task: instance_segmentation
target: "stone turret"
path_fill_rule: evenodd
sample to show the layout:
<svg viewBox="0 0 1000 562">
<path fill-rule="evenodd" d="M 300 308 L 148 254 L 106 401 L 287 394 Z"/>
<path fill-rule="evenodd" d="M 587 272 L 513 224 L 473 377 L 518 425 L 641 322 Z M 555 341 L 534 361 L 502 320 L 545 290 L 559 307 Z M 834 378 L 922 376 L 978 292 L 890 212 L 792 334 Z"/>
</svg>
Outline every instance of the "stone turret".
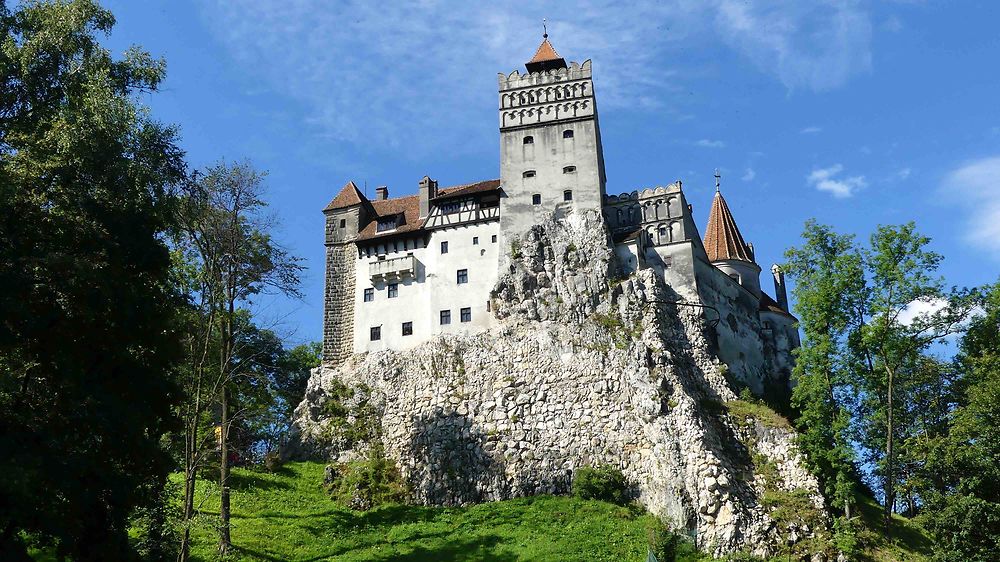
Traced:
<svg viewBox="0 0 1000 562">
<path fill-rule="evenodd" d="M 761 296 L 759 277 L 761 269 L 755 261 L 752 248 L 746 243 L 720 190 L 717 183 L 717 190 L 713 200 L 704 239 L 704 247 L 710 262 L 732 278 L 757 298 Z"/>
<path fill-rule="evenodd" d="M 324 305 L 323 362 L 332 366 L 339 364 L 353 353 L 353 334 L 355 279 L 355 265 L 357 254 L 355 243 L 359 233 L 374 214 L 370 203 L 353 181 L 349 181 L 323 211 L 325 218 L 326 271 Z"/>
<path fill-rule="evenodd" d="M 605 171 L 590 61 L 566 63 L 545 36 L 534 57 L 526 65 L 527 75 L 516 70 L 507 75 L 501 73 L 498 78 L 501 146 L 501 179 L 504 196 L 501 202 L 501 234 L 510 240 L 554 215 L 561 216 L 570 211 L 593 211 L 600 215 L 605 191 Z"/>
</svg>

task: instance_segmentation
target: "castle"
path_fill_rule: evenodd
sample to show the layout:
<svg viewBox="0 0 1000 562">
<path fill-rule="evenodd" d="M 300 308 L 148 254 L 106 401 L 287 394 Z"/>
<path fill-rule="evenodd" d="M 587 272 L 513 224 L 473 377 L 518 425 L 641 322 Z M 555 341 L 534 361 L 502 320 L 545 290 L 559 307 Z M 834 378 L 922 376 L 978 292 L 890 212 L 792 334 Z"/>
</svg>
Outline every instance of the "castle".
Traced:
<svg viewBox="0 0 1000 562">
<path fill-rule="evenodd" d="M 593 212 L 603 217 L 623 277 L 650 268 L 672 288 L 680 304 L 698 308 L 713 328 L 713 353 L 727 365 L 729 376 L 762 395 L 771 384 L 787 390 L 793 351 L 799 344 L 795 318 L 789 314 L 783 276 L 777 265 L 772 267 L 776 299 L 760 289 L 760 272 L 751 244 L 746 243 L 717 183 L 704 238 L 700 236 L 680 183 L 608 196 L 591 61 L 565 63 L 546 36 L 525 70 L 499 75 L 500 178 L 444 188 L 425 175 L 416 195 L 390 198 L 387 187 L 378 187 L 370 200 L 350 181 L 325 208 L 326 275 L 323 354 L 325 366 L 337 366 L 353 354 L 384 350 L 407 350 L 440 335 L 485 332 L 495 323 L 490 295 L 525 232 L 543 220 Z"/>
</svg>

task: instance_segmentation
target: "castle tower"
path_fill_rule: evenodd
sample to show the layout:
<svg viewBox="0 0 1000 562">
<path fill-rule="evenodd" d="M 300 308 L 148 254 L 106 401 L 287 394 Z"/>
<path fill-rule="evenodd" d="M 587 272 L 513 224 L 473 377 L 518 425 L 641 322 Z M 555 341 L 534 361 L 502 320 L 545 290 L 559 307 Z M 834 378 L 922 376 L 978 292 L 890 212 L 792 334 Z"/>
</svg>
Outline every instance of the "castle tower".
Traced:
<svg viewBox="0 0 1000 562">
<path fill-rule="evenodd" d="M 516 70 L 508 75 L 499 74 L 499 109 L 501 144 L 501 179 L 504 196 L 501 201 L 501 232 L 504 237 L 516 236 L 554 213 L 560 216 L 571 210 L 592 210 L 600 214 L 605 193 L 605 171 L 591 71 L 591 61 L 566 63 L 554 49 L 546 34 L 532 59 L 526 64 L 527 74 L 521 74 Z"/>
<path fill-rule="evenodd" d="M 759 276 L 761 269 L 755 260 L 752 248 L 744 240 L 724 198 L 721 194 L 717 173 L 716 192 L 712 204 L 704 239 L 704 246 L 710 262 L 739 283 L 757 298 L 760 299 L 761 295 Z"/>
<path fill-rule="evenodd" d="M 326 271 L 325 278 L 323 346 L 322 352 L 324 365 L 333 366 L 337 365 L 352 354 L 354 331 L 355 267 L 358 253 L 355 242 L 360 231 L 374 214 L 370 203 L 353 182 L 348 182 L 323 211 L 325 218 Z"/>
</svg>

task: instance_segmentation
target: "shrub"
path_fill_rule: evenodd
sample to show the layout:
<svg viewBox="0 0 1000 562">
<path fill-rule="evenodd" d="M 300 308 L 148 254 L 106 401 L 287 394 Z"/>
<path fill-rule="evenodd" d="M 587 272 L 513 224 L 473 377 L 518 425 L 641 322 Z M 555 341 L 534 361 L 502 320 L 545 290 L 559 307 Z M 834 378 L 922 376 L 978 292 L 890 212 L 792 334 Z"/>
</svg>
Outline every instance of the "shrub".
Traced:
<svg viewBox="0 0 1000 562">
<path fill-rule="evenodd" d="M 265 453 L 263 460 L 263 467 L 266 473 L 273 473 L 280 469 L 284 463 L 284 461 L 277 450 L 272 450 Z"/>
<path fill-rule="evenodd" d="M 395 464 L 385 456 L 384 448 L 380 441 L 374 441 L 365 459 L 336 465 L 327 470 L 329 481 L 325 483 L 333 500 L 357 511 L 366 511 L 383 504 L 404 502 L 407 495 L 407 489 Z"/>
<path fill-rule="evenodd" d="M 595 468 L 585 467 L 579 469 L 575 472 L 572 486 L 573 496 L 583 499 L 593 499 L 610 502 L 619 505 L 627 505 L 629 498 L 628 483 L 620 470 L 609 466 Z"/>
<path fill-rule="evenodd" d="M 647 529 L 649 540 L 649 547 L 658 562 L 698 562 L 706 559 L 688 538 L 674 532 L 666 525 L 661 522 Z"/>
</svg>

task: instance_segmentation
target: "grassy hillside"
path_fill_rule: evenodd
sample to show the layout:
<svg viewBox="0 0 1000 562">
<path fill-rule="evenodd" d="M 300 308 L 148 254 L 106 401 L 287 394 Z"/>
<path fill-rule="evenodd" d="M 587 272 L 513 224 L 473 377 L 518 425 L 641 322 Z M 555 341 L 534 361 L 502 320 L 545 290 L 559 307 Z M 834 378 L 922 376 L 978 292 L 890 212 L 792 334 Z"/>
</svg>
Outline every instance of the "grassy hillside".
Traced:
<svg viewBox="0 0 1000 562">
<path fill-rule="evenodd" d="M 648 514 L 602 502 L 562 497 L 540 496 L 459 508 L 433 508 L 406 506 L 388 506 L 364 513 L 350 511 L 333 504 L 320 487 L 324 466 L 319 463 L 288 463 L 277 475 L 234 470 L 232 534 L 237 560 L 292 561 L 504 561 L 534 560 L 640 562 L 646 559 L 647 530 L 656 520 Z M 198 491 L 203 513 L 195 531 L 195 560 L 213 561 L 216 537 L 214 530 L 218 507 L 218 490 L 215 484 L 204 482 Z"/>
</svg>

